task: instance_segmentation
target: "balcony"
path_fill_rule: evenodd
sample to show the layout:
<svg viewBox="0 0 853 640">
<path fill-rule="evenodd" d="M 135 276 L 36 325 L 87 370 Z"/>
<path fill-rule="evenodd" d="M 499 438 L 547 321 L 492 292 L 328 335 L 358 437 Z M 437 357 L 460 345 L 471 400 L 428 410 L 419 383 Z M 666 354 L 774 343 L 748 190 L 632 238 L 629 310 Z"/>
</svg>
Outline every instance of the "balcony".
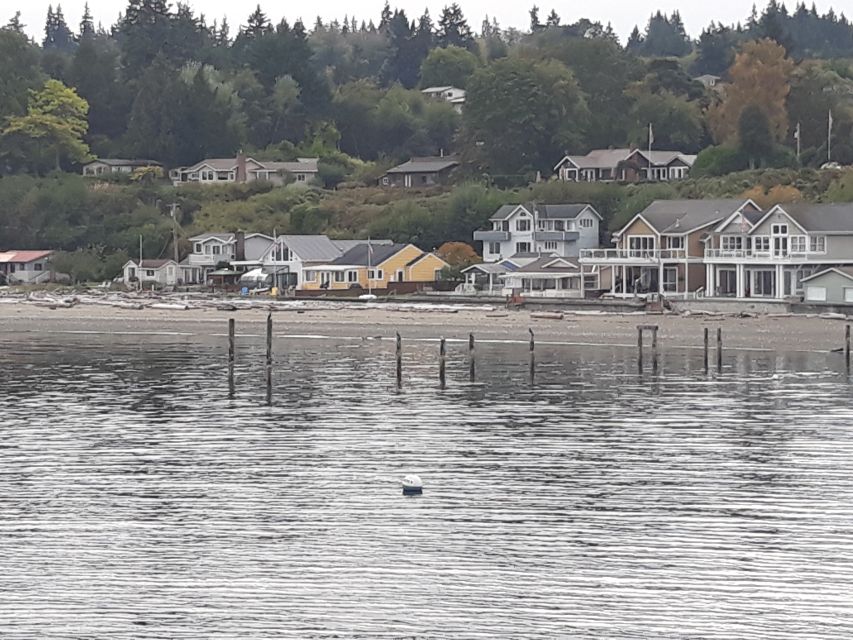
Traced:
<svg viewBox="0 0 853 640">
<path fill-rule="evenodd" d="M 580 250 L 579 262 L 584 263 L 602 264 L 600 263 L 637 265 L 657 264 L 668 261 L 683 261 L 688 259 L 688 255 L 684 249 L 615 249 L 584 249 Z M 691 256 L 689 259 L 696 260 L 697 256 Z"/>
<path fill-rule="evenodd" d="M 533 236 L 535 241 L 546 241 L 569 242 L 576 241 L 579 237 L 579 232 L 575 231 L 535 231 Z"/>
<path fill-rule="evenodd" d="M 234 260 L 234 256 L 228 253 L 216 254 L 199 254 L 193 253 L 188 256 L 188 265 L 196 267 L 213 267 L 222 262 L 229 262 Z"/>
<path fill-rule="evenodd" d="M 825 255 L 825 253 L 786 250 L 782 251 L 746 249 L 705 249 L 705 260 L 712 262 L 761 262 L 788 263 L 801 261 L 819 255 Z"/>
<path fill-rule="evenodd" d="M 491 242 L 502 242 L 509 241 L 510 237 L 510 233 L 508 231 L 494 230 L 483 230 L 479 231 L 475 231 L 472 238 L 476 241 Z"/>
</svg>

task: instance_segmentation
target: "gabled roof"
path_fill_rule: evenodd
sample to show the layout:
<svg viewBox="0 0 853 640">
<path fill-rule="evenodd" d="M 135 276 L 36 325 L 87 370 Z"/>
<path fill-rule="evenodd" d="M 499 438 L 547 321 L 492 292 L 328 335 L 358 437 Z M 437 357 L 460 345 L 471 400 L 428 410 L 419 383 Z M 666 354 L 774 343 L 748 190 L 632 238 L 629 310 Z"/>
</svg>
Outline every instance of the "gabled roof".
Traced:
<svg viewBox="0 0 853 640">
<path fill-rule="evenodd" d="M 332 239 L 331 242 L 343 253 L 361 244 L 365 244 L 369 241 L 360 239 Z M 392 244 L 392 240 L 388 239 L 370 239 L 370 244 L 375 246 Z"/>
<path fill-rule="evenodd" d="M 443 259 L 435 254 L 431 252 L 423 252 L 418 256 L 417 256 L 411 260 L 406 264 L 406 268 L 412 266 L 424 259 L 431 256 L 447 266 L 449 266 L 447 262 Z"/>
<path fill-rule="evenodd" d="M 567 204 L 539 204 L 528 202 L 521 204 L 503 205 L 490 217 L 490 221 L 500 221 L 508 219 L 517 211 L 519 207 L 523 207 L 530 215 L 536 208 L 538 219 L 574 219 L 587 209 L 602 220 L 602 216 L 590 205 L 585 203 Z"/>
<path fill-rule="evenodd" d="M 341 256 L 342 250 L 337 246 L 325 235 L 280 235 L 278 240 L 284 242 L 288 249 L 303 261 L 310 262 L 332 261 Z"/>
<path fill-rule="evenodd" d="M 702 200 L 656 200 L 629 221 L 616 235 L 621 235 L 638 217 L 642 219 L 658 233 L 675 234 L 681 235 L 722 221 L 751 201 L 743 199 L 704 199 Z"/>
<path fill-rule="evenodd" d="M 188 239 L 192 242 L 204 242 L 208 240 L 215 239 L 225 243 L 229 243 L 235 241 L 235 235 L 232 233 L 204 233 L 190 238 Z"/>
<path fill-rule="evenodd" d="M 801 282 L 807 282 L 832 272 L 834 272 L 852 281 L 853 281 L 853 267 L 846 266 L 848 267 L 832 267 L 822 270 L 807 277 L 801 279 Z"/>
<path fill-rule="evenodd" d="M 388 174 L 423 173 L 439 172 L 456 166 L 460 163 L 457 158 L 449 156 L 443 157 L 425 157 L 413 158 L 402 164 L 392 168 L 387 171 Z"/>
<path fill-rule="evenodd" d="M 133 265 L 143 269 L 153 269 L 155 270 L 160 269 L 170 264 L 174 265 L 178 264 L 171 259 L 144 259 L 140 262 L 139 260 L 131 260 L 124 264 L 126 265 Z"/>
<path fill-rule="evenodd" d="M 54 252 L 50 250 L 9 250 L 11 251 L 0 252 L 0 263 L 27 263 L 36 261 L 48 257 Z"/>
<path fill-rule="evenodd" d="M 337 259 L 333 261 L 333 265 L 374 266 L 378 266 L 386 261 L 410 245 L 403 243 L 395 243 L 388 245 L 382 245 L 374 246 L 371 241 L 372 256 L 368 256 L 368 245 L 366 242 L 352 248 Z"/>
<path fill-rule="evenodd" d="M 260 162 L 261 170 L 267 170 L 282 171 L 290 173 L 318 173 L 318 158 L 299 158 L 295 161 L 287 162 Z"/>
<path fill-rule="evenodd" d="M 551 273 L 558 274 L 580 272 L 580 267 L 567 257 L 546 256 L 537 259 L 519 268 L 516 272 L 520 274 L 527 273 Z"/>
<path fill-rule="evenodd" d="M 435 93 L 439 93 L 451 90 L 462 91 L 454 86 L 434 86 L 432 87 L 428 87 L 420 91 L 423 93 L 428 93 L 426 94 Z"/>
<path fill-rule="evenodd" d="M 99 163 L 111 166 L 132 166 L 136 167 L 157 166 L 163 166 L 158 162 L 153 160 L 141 159 L 129 159 L 107 158 L 97 158 L 83 166 L 88 166 L 92 164 Z"/>
<path fill-rule="evenodd" d="M 636 149 L 629 155 L 627 159 L 634 155 L 642 156 L 647 162 L 655 166 L 668 166 L 677 160 L 681 160 L 686 164 L 691 167 L 695 161 L 697 155 L 688 154 L 684 154 L 678 151 L 662 150 L 654 150 L 650 151 L 641 149 Z"/>
<path fill-rule="evenodd" d="M 748 202 L 752 204 L 756 209 L 742 209 L 734 212 L 720 223 L 713 231 L 716 233 L 720 233 L 733 222 L 736 217 L 742 216 L 747 222 L 749 226 L 747 232 L 753 228 L 753 227 L 765 214 L 755 203 L 750 200 Z"/>
<path fill-rule="evenodd" d="M 853 233 L 853 203 L 833 203 L 815 204 L 800 202 L 773 206 L 755 225 L 756 227 L 774 212 L 780 210 L 786 214 L 807 232 L 840 233 Z"/>
<path fill-rule="evenodd" d="M 648 162 L 656 166 L 665 166 L 680 158 L 691 167 L 696 158 L 696 155 L 686 154 L 673 150 L 652 150 L 650 154 L 648 150 L 625 148 L 616 148 L 614 149 L 601 149 L 593 150 L 585 155 L 567 155 L 556 164 L 553 170 L 557 172 L 564 163 L 570 162 L 580 169 L 607 169 L 616 168 L 620 163 L 625 161 L 633 155 L 640 155 Z"/>
<path fill-rule="evenodd" d="M 466 273 L 470 271 L 477 270 L 486 274 L 500 274 L 517 271 L 519 267 L 509 260 L 505 260 L 500 262 L 481 263 L 472 265 L 461 270 L 461 273 Z"/>
</svg>

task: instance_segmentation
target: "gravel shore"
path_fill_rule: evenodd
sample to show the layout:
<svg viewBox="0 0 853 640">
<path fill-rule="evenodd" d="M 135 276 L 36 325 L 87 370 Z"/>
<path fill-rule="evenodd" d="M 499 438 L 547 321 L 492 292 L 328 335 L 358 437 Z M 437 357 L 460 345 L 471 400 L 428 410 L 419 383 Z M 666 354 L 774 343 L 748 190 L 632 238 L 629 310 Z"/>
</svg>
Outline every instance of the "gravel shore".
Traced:
<svg viewBox="0 0 853 640">
<path fill-rule="evenodd" d="M 421 305 L 343 305 L 337 309 L 327 305 L 306 303 L 302 308 L 279 309 L 273 314 L 276 336 L 393 337 L 395 330 L 412 339 L 446 338 L 464 340 L 472 331 L 479 340 L 528 340 L 528 327 L 535 332 L 537 341 L 595 345 L 636 345 L 637 324 L 654 324 L 660 327 L 659 338 L 663 347 L 702 347 L 704 327 L 708 327 L 714 343 L 717 328 L 722 327 L 725 348 L 786 352 L 797 351 L 824 352 L 844 346 L 845 320 L 796 315 L 743 317 L 708 315 L 601 314 L 565 313 L 562 319 L 536 317 L 536 312 L 477 306 L 453 308 Z M 229 311 L 212 308 L 174 309 L 129 309 L 90 305 L 56 309 L 13 301 L 0 305 L 0 334 L 12 334 L 24 341 L 27 334 L 85 333 L 218 336 L 227 332 L 227 318 L 236 318 L 238 334 L 263 334 L 267 310 L 258 308 Z"/>
</svg>

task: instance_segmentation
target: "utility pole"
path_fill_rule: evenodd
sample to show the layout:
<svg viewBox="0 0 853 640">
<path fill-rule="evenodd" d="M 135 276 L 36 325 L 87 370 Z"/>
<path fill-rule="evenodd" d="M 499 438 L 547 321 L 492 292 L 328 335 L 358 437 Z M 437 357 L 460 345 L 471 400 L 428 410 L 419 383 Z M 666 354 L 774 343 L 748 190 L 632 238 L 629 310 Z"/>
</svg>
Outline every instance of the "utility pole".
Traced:
<svg viewBox="0 0 853 640">
<path fill-rule="evenodd" d="M 177 232 L 178 224 L 176 212 L 178 206 L 176 202 L 169 205 L 170 214 L 173 221 L 172 230 L 172 239 L 174 256 L 174 260 L 176 264 L 180 263 L 178 243 L 178 236 Z"/>
</svg>

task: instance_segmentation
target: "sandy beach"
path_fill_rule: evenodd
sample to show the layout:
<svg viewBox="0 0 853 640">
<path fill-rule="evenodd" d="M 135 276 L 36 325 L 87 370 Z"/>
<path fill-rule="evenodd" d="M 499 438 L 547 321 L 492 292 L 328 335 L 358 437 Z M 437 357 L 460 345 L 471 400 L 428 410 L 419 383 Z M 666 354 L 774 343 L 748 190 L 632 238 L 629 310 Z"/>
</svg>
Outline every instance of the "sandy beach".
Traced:
<svg viewBox="0 0 853 640">
<path fill-rule="evenodd" d="M 509 340 L 527 341 L 529 328 L 535 332 L 537 342 L 595 345 L 636 345 L 637 324 L 657 324 L 662 347 L 702 347 L 704 327 L 709 328 L 713 345 L 718 327 L 722 328 L 725 348 L 788 352 L 794 351 L 825 352 L 842 347 L 844 343 L 845 320 L 798 315 L 742 317 L 718 315 L 594 314 L 566 313 L 562 319 L 536 317 L 536 311 L 512 310 L 486 306 L 462 306 L 452 309 L 445 306 L 411 305 L 343 305 L 339 308 L 308 302 L 300 308 L 276 309 L 273 315 L 276 336 L 382 337 L 391 338 L 397 330 L 406 338 L 423 339 L 444 337 L 450 340 L 465 340 L 472 331 L 479 340 Z M 262 335 L 268 310 L 261 308 L 226 311 L 214 309 L 129 309 L 90 305 L 54 309 L 21 302 L 0 303 L 0 332 L 24 335 L 34 333 L 64 333 L 223 335 L 227 330 L 227 318 L 236 318 L 238 335 Z"/>
</svg>

